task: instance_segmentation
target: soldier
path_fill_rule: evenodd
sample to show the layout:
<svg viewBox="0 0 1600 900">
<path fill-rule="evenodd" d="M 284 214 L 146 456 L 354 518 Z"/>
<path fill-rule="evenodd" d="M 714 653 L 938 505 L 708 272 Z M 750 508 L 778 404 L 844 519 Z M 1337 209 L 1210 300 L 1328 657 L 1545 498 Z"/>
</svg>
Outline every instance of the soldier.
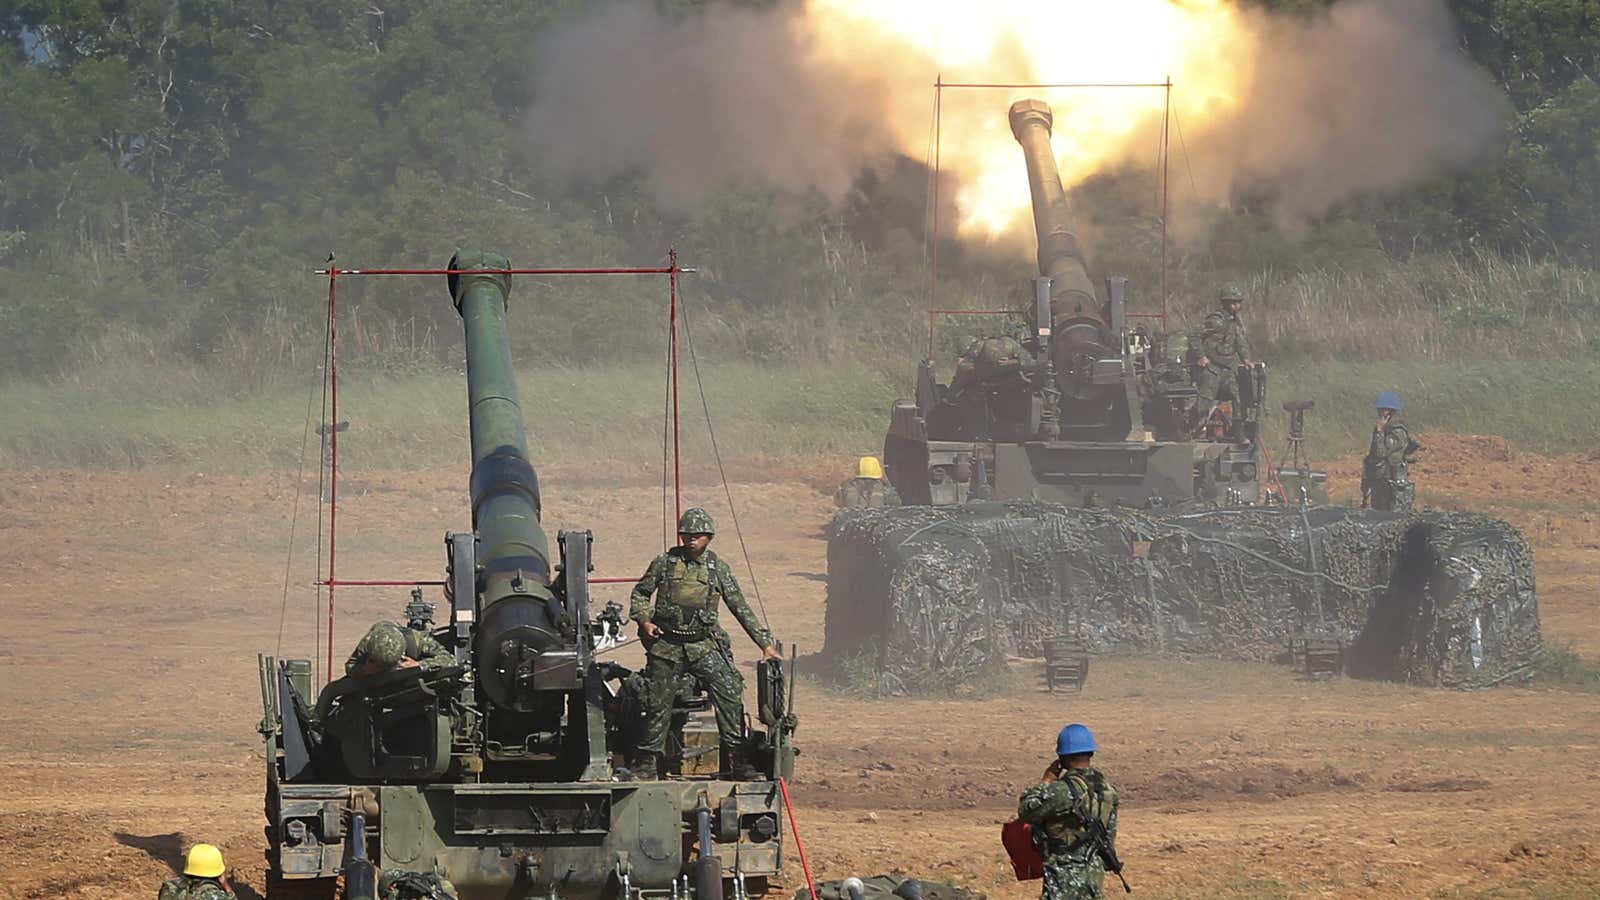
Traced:
<svg viewBox="0 0 1600 900">
<path fill-rule="evenodd" d="M 857 476 L 844 482 L 837 491 L 835 497 L 836 505 L 847 508 L 866 507 L 893 507 L 901 505 L 901 500 L 893 485 L 884 479 L 882 467 L 878 459 L 872 455 L 859 458 Z"/>
<path fill-rule="evenodd" d="M 1378 416 L 1367 455 L 1364 460 L 1362 482 L 1363 506 L 1386 511 L 1409 511 L 1414 504 L 1415 489 L 1408 477 L 1408 468 L 1420 446 L 1411 436 L 1407 428 L 1397 417 L 1403 403 L 1395 391 L 1382 391 L 1376 399 L 1375 406 Z"/>
<path fill-rule="evenodd" d="M 683 512 L 678 524 L 680 545 L 655 558 L 631 593 L 630 616 L 638 622 L 646 653 L 643 736 L 630 763 L 631 776 L 648 781 L 658 777 L 657 757 L 663 751 L 681 674 L 692 674 L 705 684 L 714 703 L 720 743 L 735 778 L 752 779 L 756 773 L 749 763 L 743 735 L 743 678 L 733 666 L 728 635 L 718 624 L 719 605 L 724 602 L 767 660 L 781 658 L 774 639 L 760 624 L 745 599 L 729 566 L 707 547 L 714 535 L 714 523 L 705 509 L 692 508 Z"/>
<path fill-rule="evenodd" d="M 1207 315 L 1202 325 L 1201 344 L 1202 354 L 1198 360 L 1199 370 L 1195 379 L 1202 415 L 1207 414 L 1221 400 L 1238 401 L 1237 368 L 1242 365 L 1248 366 L 1252 363 L 1250 349 L 1243 324 L 1239 314 L 1244 300 L 1243 292 L 1237 285 L 1228 284 L 1218 294 L 1219 309 Z"/>
<path fill-rule="evenodd" d="M 1118 792 L 1091 763 L 1096 747 L 1091 731 L 1082 724 L 1069 724 L 1058 734 L 1057 759 L 1044 773 L 1041 783 L 1027 789 L 1020 798 L 1018 818 L 1032 826 L 1034 839 L 1044 863 L 1042 900 L 1074 900 L 1106 897 L 1103 888 L 1104 874 L 1108 869 L 1121 874 L 1114 847 L 1117 827 Z"/>
<path fill-rule="evenodd" d="M 995 336 L 982 339 L 968 339 L 959 354 L 956 363 L 956 369 L 944 401 L 950 404 L 958 404 L 973 387 L 996 381 L 1004 377 L 1022 373 L 1032 360 L 1031 356 L 1018 340 L 1010 336 Z"/>
<path fill-rule="evenodd" d="M 181 874 L 163 883 L 158 894 L 158 900 L 233 900 L 236 896 L 228 882 L 221 852 L 216 846 L 202 843 L 194 845 L 187 853 L 184 868 Z"/>
<path fill-rule="evenodd" d="M 424 630 L 405 627 L 390 621 L 382 621 L 374 624 L 358 643 L 346 663 L 346 676 L 326 685 L 318 698 L 315 715 L 318 722 L 324 722 L 333 703 L 337 698 L 365 689 L 373 676 L 400 669 L 415 668 L 428 672 L 457 664 L 454 655 Z"/>
</svg>

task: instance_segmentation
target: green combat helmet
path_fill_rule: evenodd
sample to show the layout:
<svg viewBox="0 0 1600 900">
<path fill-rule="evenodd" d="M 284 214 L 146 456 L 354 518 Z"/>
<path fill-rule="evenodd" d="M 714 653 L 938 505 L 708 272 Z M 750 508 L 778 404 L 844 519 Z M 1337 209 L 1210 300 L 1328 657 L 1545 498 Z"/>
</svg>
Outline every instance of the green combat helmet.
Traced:
<svg viewBox="0 0 1600 900">
<path fill-rule="evenodd" d="M 1244 302 L 1244 294 L 1241 288 L 1235 283 L 1228 283 L 1219 291 L 1218 300 L 1219 303 L 1237 302 Z"/>
<path fill-rule="evenodd" d="M 367 654 L 366 659 L 384 669 L 390 669 L 398 665 L 405 656 L 406 641 L 402 627 L 394 622 L 385 621 L 374 624 L 365 637 Z"/>
<path fill-rule="evenodd" d="M 715 530 L 713 520 L 707 511 L 702 508 L 696 507 L 684 511 L 678 521 L 678 534 L 698 534 L 715 535 Z"/>
</svg>

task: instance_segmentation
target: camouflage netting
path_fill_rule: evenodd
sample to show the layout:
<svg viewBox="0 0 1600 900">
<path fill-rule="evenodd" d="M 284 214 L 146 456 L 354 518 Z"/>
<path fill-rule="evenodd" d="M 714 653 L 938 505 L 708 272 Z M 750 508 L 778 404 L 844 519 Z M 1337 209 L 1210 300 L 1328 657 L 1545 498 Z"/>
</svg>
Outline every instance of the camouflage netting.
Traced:
<svg viewBox="0 0 1600 900">
<path fill-rule="evenodd" d="M 1047 633 L 1079 632 L 1096 651 L 1134 650 L 1268 659 L 1281 656 L 1295 636 L 1333 637 L 1342 645 L 1351 674 L 1462 688 L 1485 687 L 1530 676 L 1542 648 L 1530 548 L 1523 535 L 1502 521 L 1464 513 L 1387 513 L 1336 507 L 1208 510 L 1197 512 L 1085 509 L 1030 502 L 991 502 L 965 506 L 844 510 L 834 522 L 829 543 L 829 581 L 824 653 L 837 660 L 875 651 L 886 686 L 901 691 L 920 670 L 968 679 L 1013 655 L 1038 655 L 1038 638 Z"/>
</svg>

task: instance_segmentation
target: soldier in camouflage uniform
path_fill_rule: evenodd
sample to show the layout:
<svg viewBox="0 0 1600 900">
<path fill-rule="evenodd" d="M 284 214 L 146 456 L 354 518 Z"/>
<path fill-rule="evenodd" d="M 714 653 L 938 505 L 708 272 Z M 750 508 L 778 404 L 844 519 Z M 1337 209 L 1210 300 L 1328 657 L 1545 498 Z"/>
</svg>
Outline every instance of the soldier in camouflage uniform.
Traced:
<svg viewBox="0 0 1600 900">
<path fill-rule="evenodd" d="M 1364 460 L 1362 481 L 1363 505 L 1386 511 L 1409 511 L 1414 504 L 1415 489 L 1407 474 L 1412 455 L 1421 448 L 1398 417 L 1403 402 L 1395 391 L 1383 391 L 1376 399 L 1375 406 L 1378 416 L 1367 455 Z"/>
<path fill-rule="evenodd" d="M 664 747 L 681 675 L 692 674 L 709 690 L 715 709 L 720 741 L 736 777 L 753 778 L 743 738 L 743 679 L 732 663 L 729 635 L 718 625 L 718 609 L 723 602 L 768 659 L 780 658 L 774 638 L 760 624 L 745 599 L 730 567 L 708 548 L 715 527 L 707 511 L 693 507 L 682 514 L 678 524 L 680 545 L 655 558 L 631 593 L 630 617 L 640 623 L 640 635 L 648 656 L 644 672 L 647 685 L 643 700 L 645 720 L 644 733 L 629 768 L 633 777 L 646 781 L 658 777 L 658 758 Z"/>
<path fill-rule="evenodd" d="M 218 848 L 209 844 L 197 844 L 187 852 L 183 873 L 163 883 L 159 891 L 158 900 L 234 900 L 236 896 L 228 884 L 222 854 Z"/>
<path fill-rule="evenodd" d="M 1008 376 L 1020 375 L 1033 358 L 1016 338 L 1009 336 L 996 336 L 967 342 L 957 359 L 955 372 L 946 395 L 946 402 L 957 404 L 975 386 L 998 381 Z"/>
<path fill-rule="evenodd" d="M 365 689 L 373 676 L 400 669 L 418 668 L 425 673 L 457 664 L 454 655 L 423 629 L 404 627 L 390 620 L 375 623 L 358 643 L 346 663 L 346 676 L 328 684 L 319 695 L 315 715 L 318 721 L 324 721 L 336 698 Z"/>
<path fill-rule="evenodd" d="M 1103 886 L 1106 865 L 1085 823 L 1093 819 L 1103 826 L 1113 858 L 1117 826 L 1118 792 L 1091 763 L 1096 746 L 1088 727 L 1073 723 L 1059 732 L 1057 745 L 1058 759 L 1045 772 L 1041 783 L 1027 789 L 1019 800 L 1018 818 L 1032 826 L 1034 839 L 1044 863 L 1042 900 L 1081 900 L 1106 897 Z"/>
<path fill-rule="evenodd" d="M 835 493 L 836 505 L 844 508 L 877 507 L 895 507 L 901 505 L 901 499 L 893 485 L 884 479 L 882 467 L 877 457 L 865 456 L 858 460 L 858 476 L 844 482 Z"/>
<path fill-rule="evenodd" d="M 1219 309 L 1207 315 L 1202 325 L 1201 350 L 1195 382 L 1200 401 L 1201 413 L 1206 414 L 1221 400 L 1238 401 L 1237 368 L 1251 365 L 1251 353 L 1244 326 L 1239 314 L 1244 298 L 1242 290 L 1236 285 L 1229 284 L 1219 292 Z"/>
</svg>

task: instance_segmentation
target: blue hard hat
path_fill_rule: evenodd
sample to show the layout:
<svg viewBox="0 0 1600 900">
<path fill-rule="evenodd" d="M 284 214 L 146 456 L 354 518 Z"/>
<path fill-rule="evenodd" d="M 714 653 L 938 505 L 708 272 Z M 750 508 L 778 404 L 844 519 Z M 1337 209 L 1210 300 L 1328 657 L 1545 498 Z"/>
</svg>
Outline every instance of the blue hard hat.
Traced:
<svg viewBox="0 0 1600 900">
<path fill-rule="evenodd" d="M 1397 411 L 1401 410 L 1402 406 L 1401 398 L 1396 391 L 1388 390 L 1380 393 L 1377 397 L 1375 403 L 1375 408 L 1380 410 L 1385 409 L 1391 409 Z"/>
<path fill-rule="evenodd" d="M 1097 749 L 1093 735 L 1087 726 L 1075 723 L 1068 725 L 1059 732 L 1057 743 L 1057 754 L 1063 756 L 1068 756 L 1083 753 L 1093 753 Z"/>
</svg>

